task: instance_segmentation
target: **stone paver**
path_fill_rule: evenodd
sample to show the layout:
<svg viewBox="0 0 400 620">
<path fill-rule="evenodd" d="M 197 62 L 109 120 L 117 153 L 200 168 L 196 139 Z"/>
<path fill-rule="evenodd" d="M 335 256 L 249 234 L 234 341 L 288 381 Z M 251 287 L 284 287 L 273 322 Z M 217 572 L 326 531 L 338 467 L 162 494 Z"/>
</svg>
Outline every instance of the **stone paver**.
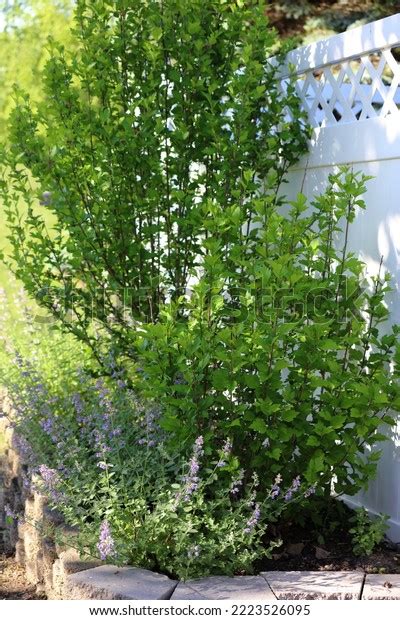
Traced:
<svg viewBox="0 0 400 620">
<path fill-rule="evenodd" d="M 277 600 L 265 580 L 259 576 L 247 576 L 229 577 L 217 576 L 207 578 L 191 580 L 185 583 L 179 584 L 170 600 L 178 600 L 184 595 L 186 599 L 190 599 L 190 591 L 194 591 L 197 595 L 197 598 L 212 600 L 232 599 L 251 600 Z"/>
<path fill-rule="evenodd" d="M 400 574 L 367 574 L 366 577 L 362 597 L 362 599 L 377 600 L 400 600 Z"/>
<path fill-rule="evenodd" d="M 292 571 L 288 572 L 278 571 L 270 571 L 261 573 L 278 599 L 285 599 L 289 600 L 300 599 L 360 599 L 364 576 L 363 572 L 346 572 Z"/>
<path fill-rule="evenodd" d="M 172 580 L 165 576 L 143 569 L 128 567 L 120 567 L 109 565 L 104 565 L 99 567 L 70 575 L 67 579 L 66 591 L 70 600 L 94 599 L 105 600 L 166 600 L 170 598 L 178 582 Z"/>
<path fill-rule="evenodd" d="M 170 600 L 206 600 L 206 596 L 203 596 L 198 592 L 183 582 L 180 582 L 177 586 Z"/>
</svg>

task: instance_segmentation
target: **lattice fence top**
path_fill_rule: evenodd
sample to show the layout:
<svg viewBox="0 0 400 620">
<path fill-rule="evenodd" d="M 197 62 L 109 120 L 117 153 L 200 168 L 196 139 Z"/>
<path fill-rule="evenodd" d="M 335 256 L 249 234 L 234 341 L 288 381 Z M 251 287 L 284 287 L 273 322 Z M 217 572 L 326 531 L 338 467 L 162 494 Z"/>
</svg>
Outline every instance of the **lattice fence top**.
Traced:
<svg viewBox="0 0 400 620">
<path fill-rule="evenodd" d="M 288 65 L 294 67 L 296 89 L 308 114 L 310 124 L 314 127 L 336 125 L 337 123 L 350 122 L 395 114 L 400 115 L 400 14 L 350 31 L 310 46 L 302 48 L 291 53 L 288 58 Z M 282 75 L 282 89 L 287 87 L 288 79 L 287 72 Z"/>
</svg>

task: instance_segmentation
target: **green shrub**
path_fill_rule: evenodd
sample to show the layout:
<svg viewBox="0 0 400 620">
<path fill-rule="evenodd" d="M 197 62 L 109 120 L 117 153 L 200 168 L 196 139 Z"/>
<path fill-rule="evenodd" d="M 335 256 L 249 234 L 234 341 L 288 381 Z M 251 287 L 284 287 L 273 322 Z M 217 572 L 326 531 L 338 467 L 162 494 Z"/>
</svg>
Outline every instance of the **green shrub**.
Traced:
<svg viewBox="0 0 400 620">
<path fill-rule="evenodd" d="M 89 327 L 93 316 L 112 337 L 116 351 L 136 361 L 134 325 L 156 323 L 168 300 L 178 300 L 201 269 L 202 260 L 209 252 L 203 243 L 209 234 L 206 215 L 211 205 L 222 205 L 228 214 L 241 209 L 240 220 L 249 223 L 254 213 L 253 201 L 263 178 L 272 202 L 287 169 L 307 147 L 303 118 L 291 85 L 285 94 L 278 90 L 277 65 L 266 60 L 278 48 L 275 33 L 267 24 L 262 3 L 212 0 L 122 1 L 77 1 L 75 34 L 79 50 L 71 55 L 54 42 L 50 43 L 52 57 L 45 67 L 43 78 L 43 102 L 33 109 L 27 93 L 16 90 L 16 106 L 10 121 L 10 148 L 2 155 L 5 166 L 4 195 L 14 252 L 14 269 L 28 291 L 82 339 L 97 350 L 99 345 Z M 36 208 L 38 199 L 57 221 L 50 232 Z M 22 222 L 16 198 L 21 197 L 30 210 Z"/>
<path fill-rule="evenodd" d="M 381 514 L 371 519 L 368 513 L 364 508 L 356 509 L 356 513 L 351 520 L 355 526 L 348 531 L 352 534 L 353 546 L 353 550 L 356 555 L 371 555 L 377 545 L 384 539 L 385 533 L 388 528 L 387 522 L 388 516 Z"/>
<path fill-rule="evenodd" d="M 72 57 L 52 42 L 52 58 L 44 71 L 44 102 L 33 111 L 27 95 L 18 91 L 10 126 L 11 146 L 4 151 L 4 195 L 14 251 L 14 270 L 31 294 L 88 347 L 107 373 L 106 356 L 110 349 L 117 369 L 125 368 L 129 385 L 141 398 L 156 401 L 169 455 L 187 454 L 197 437 L 203 436 L 208 460 L 229 437 L 236 464 L 246 463 L 245 487 L 255 471 L 260 479 L 258 498 L 263 502 L 281 471 L 288 485 L 299 476 L 305 488 L 316 485 L 319 493 L 330 493 L 332 478 L 338 493 L 354 493 L 374 475 L 378 451 L 362 452 L 383 439 L 378 427 L 393 423 L 390 411 L 400 409 L 397 360 L 394 356 L 398 329 L 383 336 L 380 327 L 389 315 L 384 300 L 389 281 L 382 271 L 366 286 L 363 264 L 347 247 L 348 231 L 357 209 L 364 209 L 365 177 L 342 170 L 330 177 L 327 190 L 309 206 L 302 194 L 288 205 L 281 193 L 287 169 L 306 148 L 306 131 L 293 86 L 280 90 L 276 63 L 265 60 L 277 45 L 275 34 L 266 24 L 263 3 L 218 0 L 107 2 L 77 2 L 76 35 L 81 49 Z M 36 210 L 38 197 L 57 222 L 50 231 Z M 17 201 L 21 198 L 29 205 L 27 216 L 21 219 Z"/>
</svg>

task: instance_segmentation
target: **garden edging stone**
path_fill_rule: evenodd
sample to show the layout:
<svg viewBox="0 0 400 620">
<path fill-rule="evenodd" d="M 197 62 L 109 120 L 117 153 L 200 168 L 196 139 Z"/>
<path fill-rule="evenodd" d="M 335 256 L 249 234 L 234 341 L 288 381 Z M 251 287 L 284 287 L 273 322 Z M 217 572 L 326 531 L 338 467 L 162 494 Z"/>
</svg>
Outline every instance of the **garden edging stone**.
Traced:
<svg viewBox="0 0 400 620">
<path fill-rule="evenodd" d="M 276 597 L 283 600 L 310 599 L 328 600 L 333 599 L 339 600 L 360 599 L 362 593 L 364 578 L 364 572 L 330 571 L 272 571 L 260 573 L 270 586 Z"/>
<path fill-rule="evenodd" d="M 366 575 L 362 598 L 364 600 L 400 600 L 400 574 L 395 574 L 391 575 L 385 574 L 368 574 Z"/>
<path fill-rule="evenodd" d="M 178 582 L 161 575 L 145 569 L 129 567 L 121 567 L 110 565 L 104 565 L 96 568 L 80 572 L 69 576 L 66 583 L 66 599 L 71 600 L 93 599 L 102 600 L 169 600 L 176 587 Z"/>
<path fill-rule="evenodd" d="M 227 600 L 231 599 L 252 600 L 277 600 L 267 581 L 260 576 L 241 576 L 233 577 L 216 576 L 200 579 L 194 579 L 184 583 L 180 583 L 170 600 L 182 600 L 182 598 L 189 599 L 191 593 L 198 595 L 191 598 L 214 600 Z"/>
</svg>

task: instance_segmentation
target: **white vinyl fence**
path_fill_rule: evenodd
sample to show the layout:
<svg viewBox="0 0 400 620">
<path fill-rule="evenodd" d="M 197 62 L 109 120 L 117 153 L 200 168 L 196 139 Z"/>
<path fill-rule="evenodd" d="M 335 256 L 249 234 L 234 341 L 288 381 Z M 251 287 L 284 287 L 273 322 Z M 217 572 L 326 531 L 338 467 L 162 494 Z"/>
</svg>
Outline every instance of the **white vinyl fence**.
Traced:
<svg viewBox="0 0 400 620">
<path fill-rule="evenodd" d="M 391 273 L 394 290 L 388 301 L 393 322 L 400 323 L 400 54 L 400 13 L 291 52 L 287 57 L 297 77 L 296 87 L 314 129 L 309 152 L 289 173 L 285 194 L 292 199 L 300 190 L 310 197 L 323 191 L 328 175 L 340 165 L 347 165 L 374 177 L 368 184 L 366 199 L 367 209 L 358 213 L 350 233 L 350 247 L 364 260 L 371 275 L 377 273 L 381 256 L 385 270 Z M 400 423 L 390 433 L 390 440 L 385 443 L 376 480 L 372 481 L 367 491 L 346 500 L 353 506 L 363 505 L 372 512 L 384 512 L 390 516 L 388 536 L 395 542 L 400 542 Z M 286 83 L 287 70 L 281 72 L 283 89 Z"/>
</svg>

